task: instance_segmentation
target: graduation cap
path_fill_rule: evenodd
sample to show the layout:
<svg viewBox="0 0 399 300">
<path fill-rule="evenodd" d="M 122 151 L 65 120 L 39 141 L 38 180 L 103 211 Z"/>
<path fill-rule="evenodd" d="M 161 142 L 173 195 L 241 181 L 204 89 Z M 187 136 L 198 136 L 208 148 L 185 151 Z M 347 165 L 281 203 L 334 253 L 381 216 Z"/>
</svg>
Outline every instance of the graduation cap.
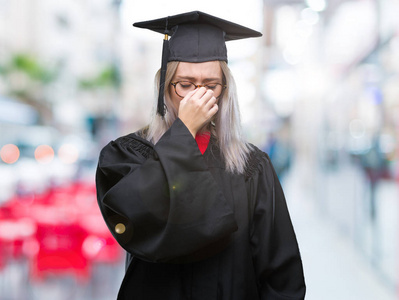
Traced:
<svg viewBox="0 0 399 300">
<path fill-rule="evenodd" d="M 133 23 L 133 26 L 151 30 L 165 35 L 163 46 L 160 85 L 157 111 L 159 115 L 165 116 L 164 98 L 164 87 L 167 62 L 172 61 L 193 62 L 195 63 L 218 60 L 227 62 L 227 51 L 225 43 L 227 41 L 235 40 L 253 37 L 261 37 L 261 33 L 235 23 L 198 11 L 190 12 L 153 20 Z M 170 40 L 167 39 L 170 35 Z"/>
</svg>

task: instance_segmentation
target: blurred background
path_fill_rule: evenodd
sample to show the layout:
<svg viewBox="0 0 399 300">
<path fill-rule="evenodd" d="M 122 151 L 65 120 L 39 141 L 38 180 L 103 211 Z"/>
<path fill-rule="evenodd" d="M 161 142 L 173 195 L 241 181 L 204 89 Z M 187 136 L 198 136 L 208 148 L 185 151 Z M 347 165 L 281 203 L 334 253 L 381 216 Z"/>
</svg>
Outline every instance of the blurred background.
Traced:
<svg viewBox="0 0 399 300">
<path fill-rule="evenodd" d="M 399 299 L 398 279 L 399 149 L 399 0 L 293 0 L 201 1 L 194 4 L 188 1 L 82 0 L 0 0 L 0 300 L 45 299 L 115 299 L 124 271 L 124 254 L 109 233 L 97 208 L 94 183 L 95 168 L 100 149 L 111 140 L 147 125 L 154 96 L 154 76 L 160 65 L 163 35 L 132 27 L 131 23 L 194 10 L 200 10 L 261 31 L 263 38 L 228 42 L 229 64 L 237 81 L 244 131 L 247 139 L 270 154 L 283 186 L 301 250 L 308 290 L 307 300 Z"/>
</svg>

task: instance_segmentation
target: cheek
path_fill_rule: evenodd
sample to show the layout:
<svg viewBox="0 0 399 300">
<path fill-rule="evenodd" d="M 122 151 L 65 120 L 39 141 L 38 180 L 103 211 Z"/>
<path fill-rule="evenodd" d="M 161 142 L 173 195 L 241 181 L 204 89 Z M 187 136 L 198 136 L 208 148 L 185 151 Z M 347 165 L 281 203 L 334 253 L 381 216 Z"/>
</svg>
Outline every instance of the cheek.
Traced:
<svg viewBox="0 0 399 300">
<path fill-rule="evenodd" d="M 169 91 L 169 96 L 172 103 L 172 104 L 176 110 L 178 110 L 180 102 L 183 99 L 179 97 L 175 94 L 175 93 L 173 89 Z"/>
</svg>

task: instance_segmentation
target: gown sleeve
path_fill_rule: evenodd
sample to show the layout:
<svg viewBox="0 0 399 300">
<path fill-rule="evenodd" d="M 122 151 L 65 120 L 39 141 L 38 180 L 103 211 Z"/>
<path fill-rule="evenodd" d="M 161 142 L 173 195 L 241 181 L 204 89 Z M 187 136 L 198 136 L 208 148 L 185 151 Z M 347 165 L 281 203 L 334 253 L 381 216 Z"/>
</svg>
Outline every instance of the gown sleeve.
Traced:
<svg viewBox="0 0 399 300">
<path fill-rule="evenodd" d="M 104 147 L 100 154 L 96 175 L 97 199 L 102 214 L 113 236 L 126 251 L 143 260 L 154 262 L 178 262 L 180 257 L 187 257 L 203 248 L 224 238 L 238 229 L 233 212 L 206 166 L 194 138 L 181 120 L 177 119 L 154 147 L 146 145 L 131 136 L 122 137 Z M 144 148 L 150 148 L 147 156 Z"/>
<path fill-rule="evenodd" d="M 254 267 L 256 273 L 258 288 L 260 295 L 260 299 L 275 300 L 300 299 L 304 299 L 306 290 L 300 253 L 283 192 L 280 183 L 268 156 L 259 150 L 255 159 L 257 163 L 256 170 L 248 181 L 250 196 L 254 202 L 254 212 L 251 227 L 251 245 Z"/>
</svg>

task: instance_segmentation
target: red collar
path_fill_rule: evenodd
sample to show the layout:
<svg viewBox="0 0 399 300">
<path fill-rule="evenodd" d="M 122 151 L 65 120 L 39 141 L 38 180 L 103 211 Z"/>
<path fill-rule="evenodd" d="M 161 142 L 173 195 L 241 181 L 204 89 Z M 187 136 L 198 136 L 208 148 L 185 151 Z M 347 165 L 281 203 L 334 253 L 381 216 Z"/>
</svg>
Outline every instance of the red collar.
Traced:
<svg viewBox="0 0 399 300">
<path fill-rule="evenodd" d="M 208 146 L 210 139 L 210 132 L 205 132 L 201 133 L 197 133 L 195 139 L 202 154 L 204 154 Z"/>
</svg>

